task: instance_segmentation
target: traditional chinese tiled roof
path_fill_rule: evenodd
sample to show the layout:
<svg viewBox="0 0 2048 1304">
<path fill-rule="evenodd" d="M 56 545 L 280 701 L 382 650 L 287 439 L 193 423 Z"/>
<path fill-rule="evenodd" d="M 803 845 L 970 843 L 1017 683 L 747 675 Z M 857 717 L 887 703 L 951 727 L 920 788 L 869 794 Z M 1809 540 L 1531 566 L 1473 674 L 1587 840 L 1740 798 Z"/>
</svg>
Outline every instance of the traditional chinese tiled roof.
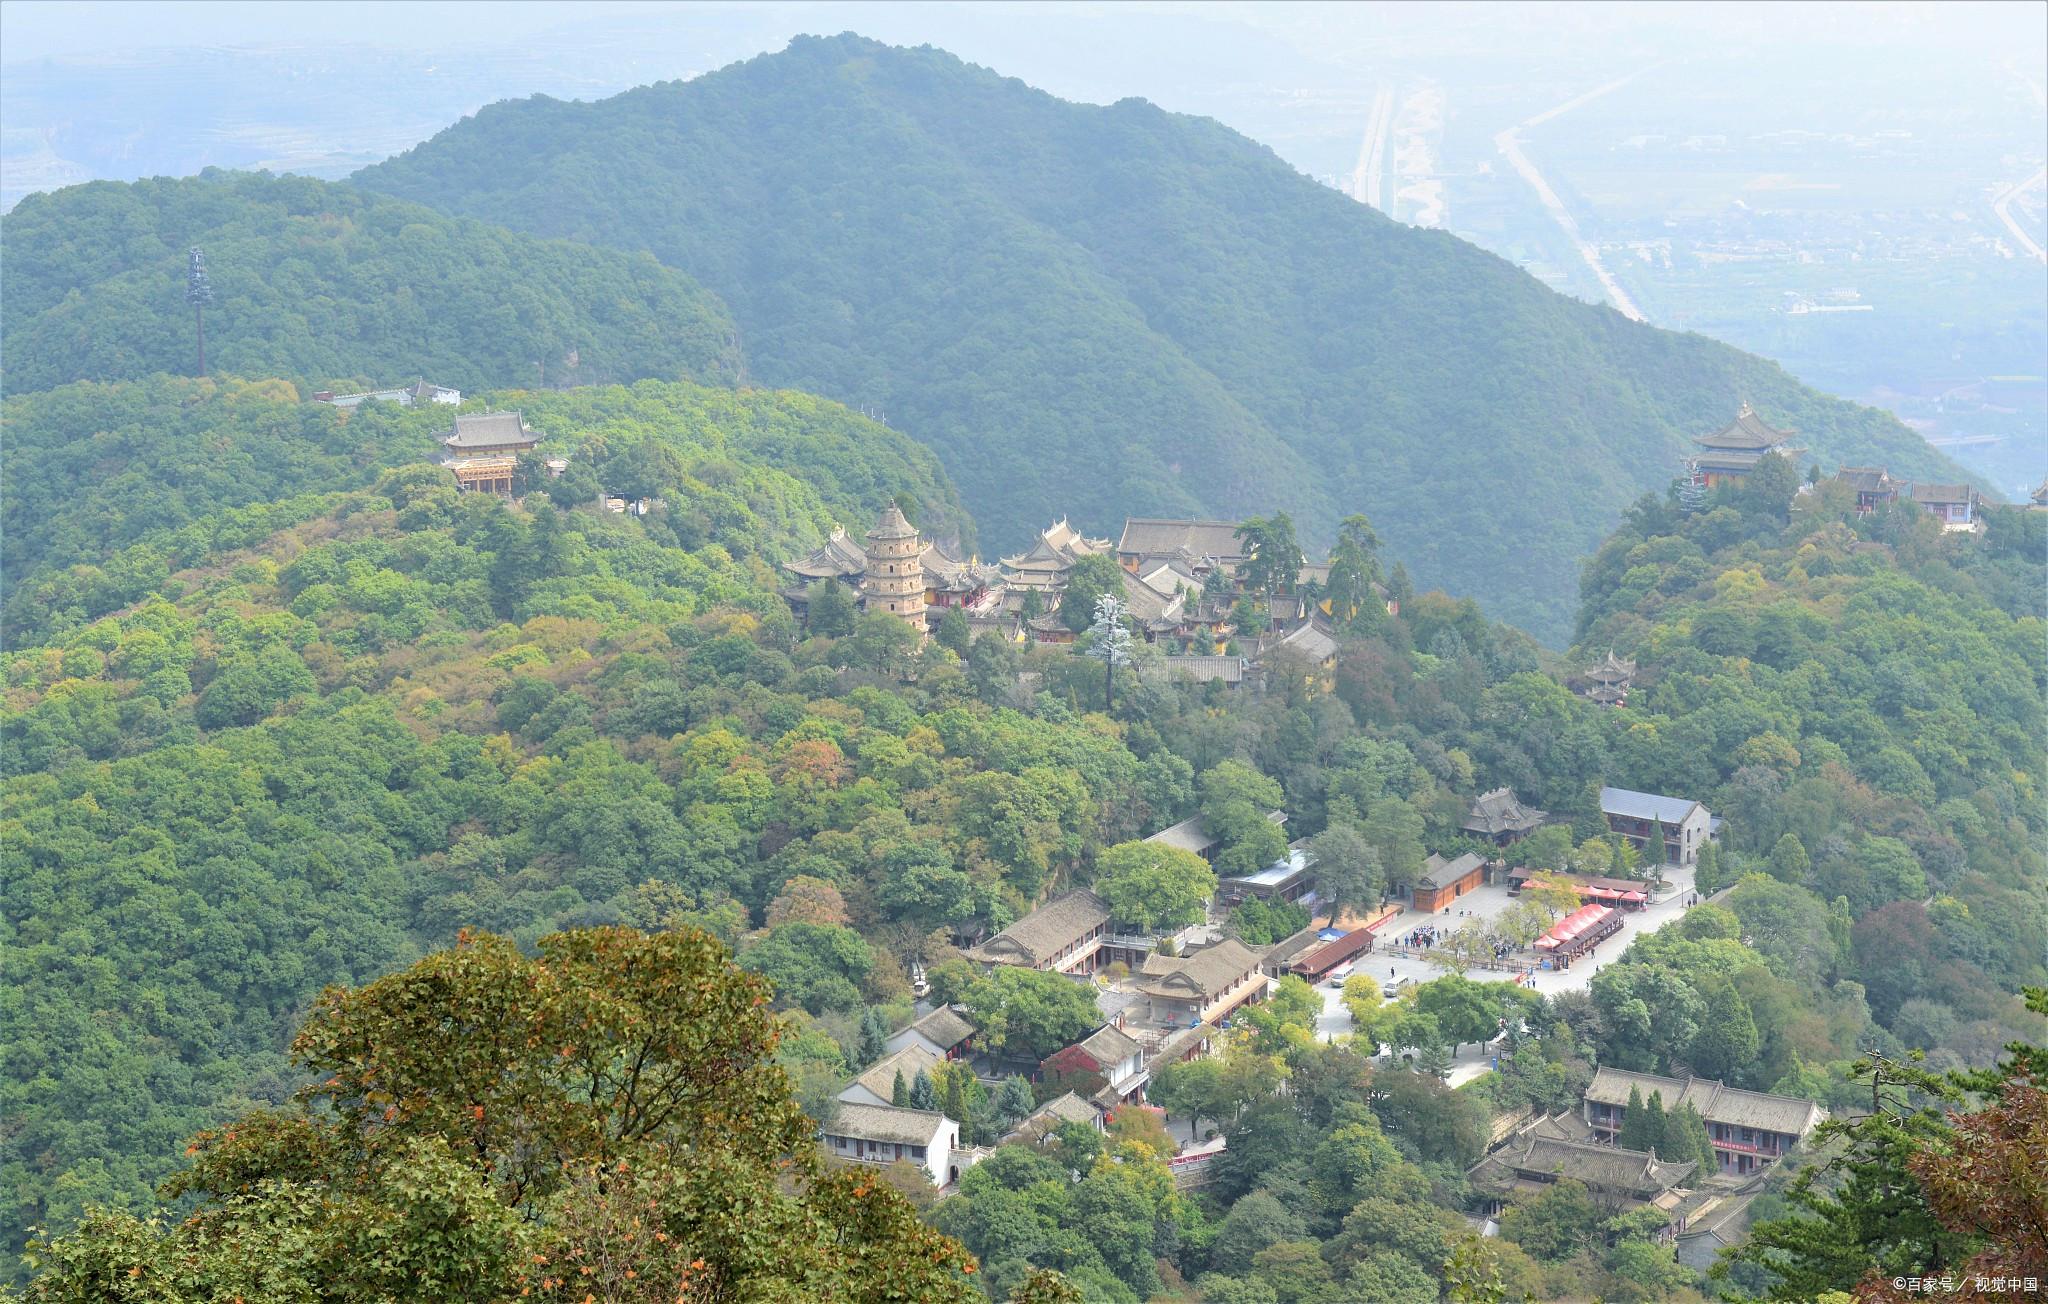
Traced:
<svg viewBox="0 0 2048 1304">
<path fill-rule="evenodd" d="M 1285 649 L 1302 655 L 1319 664 L 1334 658 L 1339 650 L 1337 640 L 1312 620 L 1284 637 L 1275 645 L 1275 649 Z"/>
<path fill-rule="evenodd" d="M 1142 1048 L 1139 1043 L 1116 1028 L 1104 1026 L 1074 1045 L 1073 1049 L 1084 1052 L 1098 1067 L 1106 1070 L 1139 1053 Z"/>
<path fill-rule="evenodd" d="M 1475 853 L 1467 853 L 1448 861 L 1436 853 L 1431 853 L 1426 859 L 1423 873 L 1416 882 L 1417 888 L 1438 889 L 1447 888 L 1484 867 L 1485 859 Z"/>
<path fill-rule="evenodd" d="M 899 1144 L 929 1145 L 934 1142 L 948 1120 L 942 1112 L 842 1102 L 835 1111 L 832 1122 L 821 1130 L 825 1135 Z"/>
<path fill-rule="evenodd" d="M 1583 1182 L 1587 1187 L 1649 1202 L 1680 1186 L 1698 1166 L 1692 1162 L 1675 1163 L 1658 1159 L 1653 1151 L 1630 1150 L 1588 1141 L 1576 1141 L 1531 1132 L 1474 1165 L 1467 1173 L 1474 1186 L 1498 1191 L 1514 1187 L 1522 1179 L 1571 1178 Z"/>
<path fill-rule="evenodd" d="M 1801 1136 L 1826 1115 L 1819 1105 L 1802 1098 L 1731 1088 L 1719 1081 L 1695 1078 L 1677 1079 L 1604 1067 L 1598 1069 L 1584 1096 L 1588 1101 L 1626 1107 L 1633 1088 L 1646 1100 L 1652 1092 L 1660 1092 L 1667 1112 L 1682 1103 L 1692 1105 L 1706 1122 Z"/>
<path fill-rule="evenodd" d="M 1143 967 L 1145 973 L 1138 986 L 1148 994 L 1183 999 L 1196 995 L 1206 1001 L 1221 995 L 1247 973 L 1257 970 L 1260 957 L 1235 939 L 1227 939 L 1190 957 L 1178 958 L 1149 956 Z"/>
<path fill-rule="evenodd" d="M 1211 520 L 1146 518 L 1127 518 L 1117 549 L 1120 554 L 1145 557 L 1167 555 L 1183 548 L 1194 557 L 1212 557 L 1222 561 L 1242 561 L 1247 555 L 1244 542 L 1237 537 L 1238 522 Z"/>
<path fill-rule="evenodd" d="M 440 439 L 443 446 L 453 451 L 480 447 L 491 448 L 538 444 L 542 436 L 526 427 L 519 411 L 457 415 L 454 419 L 450 431 Z"/>
<path fill-rule="evenodd" d="M 842 1091 L 842 1095 L 856 1087 L 864 1088 L 883 1101 L 892 1100 L 895 1076 L 900 1072 L 907 1087 L 920 1072 L 928 1073 L 943 1058 L 919 1044 L 912 1043 L 885 1056 L 852 1079 Z"/>
<path fill-rule="evenodd" d="M 876 524 L 867 534 L 867 538 L 875 541 L 898 540 L 916 537 L 918 531 L 910 523 L 897 505 L 892 503 L 885 508 Z"/>
<path fill-rule="evenodd" d="M 830 538 L 819 548 L 802 558 L 784 564 L 785 570 L 807 579 L 857 577 L 864 571 L 866 563 L 865 551 L 841 529 L 835 528 Z"/>
<path fill-rule="evenodd" d="M 1975 501 L 1978 496 L 1973 488 L 1964 484 L 1930 484 L 1914 483 L 1911 488 L 1911 497 L 1916 503 L 1925 504 L 1933 503 L 1938 504 L 1967 503 Z"/>
<path fill-rule="evenodd" d="M 1077 889 L 1047 903 L 1014 922 L 986 942 L 963 953 L 982 962 L 1038 965 L 1109 921 L 1110 909 L 1104 900 L 1088 889 Z"/>
<path fill-rule="evenodd" d="M 1838 469 L 1837 478 L 1859 493 L 1873 494 L 1895 492 L 1899 486 L 1889 475 L 1887 469 L 1871 467 L 1845 467 Z"/>
<path fill-rule="evenodd" d="M 1186 675 L 1198 682 L 1217 680 L 1231 684 L 1243 682 L 1247 660 L 1240 656 L 1216 655 L 1169 655 L 1162 659 L 1169 673 Z"/>
<path fill-rule="evenodd" d="M 1475 799 L 1462 829 L 1489 838 L 1505 833 L 1526 833 L 1540 826 L 1548 812 L 1526 806 L 1519 801 L 1511 788 L 1503 787 L 1485 792 Z"/>
<path fill-rule="evenodd" d="M 947 1048 L 955 1047 L 973 1037 L 979 1029 L 952 1006 L 940 1006 L 907 1026 L 906 1031 L 915 1031 L 936 1045 Z"/>
<path fill-rule="evenodd" d="M 1778 447 L 1796 431 L 1792 429 L 1777 429 L 1762 421 L 1745 401 L 1741 406 L 1734 420 L 1717 432 L 1700 438 L 1696 441 L 1701 447 L 1714 450 L 1745 451 L 1759 453 Z"/>
</svg>

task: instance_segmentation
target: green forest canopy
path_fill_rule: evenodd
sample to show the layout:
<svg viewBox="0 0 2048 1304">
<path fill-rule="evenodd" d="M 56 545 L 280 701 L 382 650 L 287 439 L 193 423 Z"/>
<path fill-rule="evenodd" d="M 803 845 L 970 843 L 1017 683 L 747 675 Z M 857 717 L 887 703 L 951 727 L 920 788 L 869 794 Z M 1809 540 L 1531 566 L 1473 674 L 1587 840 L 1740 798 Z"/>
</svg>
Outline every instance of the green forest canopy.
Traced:
<svg viewBox="0 0 2048 1304">
<path fill-rule="evenodd" d="M 345 186 L 306 178 L 209 170 L 194 178 L 92 183 L 28 197 L 0 221 L 8 275 L 0 322 L 7 393 L 43 390 L 76 380 L 132 380 L 158 373 L 191 375 L 196 364 L 195 314 L 185 301 L 188 248 L 203 249 L 214 297 L 204 317 L 209 371 L 249 377 L 283 377 L 310 388 L 381 388 L 424 379 L 463 390 L 628 382 L 648 377 L 732 384 L 742 373 L 735 328 L 714 295 L 649 257 L 522 235 Z"/>
<path fill-rule="evenodd" d="M 868 616 L 842 637 L 805 636 L 777 594 L 773 563 L 825 525 L 824 493 L 871 510 L 901 438 L 823 405 L 834 440 L 815 449 L 769 397 L 651 384 L 521 398 L 537 424 L 605 435 L 608 460 L 667 447 L 688 471 L 647 519 L 458 495 L 442 471 L 404 463 L 351 490 L 312 447 L 264 488 L 285 502 L 216 506 L 154 543 L 70 537 L 68 561 L 138 585 L 105 615 L 39 605 L 6 662 L 2 980 L 3 1112 L 20 1123 L 0 1144 L 0 1236 L 72 1224 L 93 1201 L 141 1208 L 191 1133 L 292 1092 L 286 1039 L 321 985 L 366 982 L 479 926 L 529 943 L 562 927 L 702 925 L 733 947 L 803 1029 L 799 1098 L 819 1110 L 851 1063 L 863 1008 L 906 1009 L 905 958 L 955 921 L 999 927 L 1059 884 L 1090 881 L 1098 853 L 1193 812 L 1199 793 L 1227 782 L 1277 783 L 1299 833 L 1352 822 L 1386 856 L 1457 851 L 1470 794 L 1503 782 L 1590 834 L 1602 779 L 1697 794 L 1730 819 L 1722 876 L 1758 875 L 1694 928 L 1638 946 L 1597 985 L 1551 1067 L 1508 1089 L 1562 1108 L 1586 1059 L 1674 1071 L 1721 1047 L 1755 1045 L 1728 1073 L 1742 1083 L 1840 1100 L 1860 1047 L 1921 1045 L 1949 1063 L 1982 1065 L 2025 1018 L 2009 992 L 2043 978 L 2042 817 L 2041 516 L 1997 509 L 1985 536 L 1946 537 L 1911 509 L 1857 520 L 1830 486 L 1792 502 L 1723 491 L 1698 515 L 1644 501 L 1587 570 L 1584 654 L 1609 644 L 1644 661 L 1629 708 L 1606 711 L 1560 687 L 1525 637 L 1438 593 L 1358 616 L 1326 694 L 1301 678 L 1261 695 L 1222 696 L 1152 674 L 1152 647 L 1104 717 L 1098 662 L 982 638 L 964 659 L 907 645 L 900 621 Z M 1357 1256 L 1384 1204 L 1344 1237 L 1339 1215 L 1360 1190 L 1280 1181 L 1334 1134 L 1329 1097 L 1254 1097 L 1230 1126 L 1246 1161 L 1228 1190 L 1299 1202 L 1310 1251 L 1357 1290 L 1436 1267 Z M 1375 1091 L 1345 1144 L 1454 1172 L 1475 1135 L 1468 1109 L 1420 1079 Z M 222 424 L 170 440 L 245 439 L 261 393 L 180 381 Z M 1108 1298 L 1145 1286 L 1152 1265 L 1105 1232 L 1089 1274 Z M 1051 1251 L 946 1224 L 1013 1278 Z M 1438 1226 L 1425 1191 L 1403 1176 L 1378 1197 Z M 432 415 L 376 408 L 322 432 L 383 420 L 398 439 Z M 1682 1021 L 1641 1036 L 1624 1015 L 1649 1001 Z M 1200 1235 L 1180 1251 L 1155 1219 L 1153 1248 L 1201 1271 Z M 1291 1047 L 1284 1002 L 1261 1038 Z M 1053 1221 L 1100 1228 L 1085 1201 Z M 1155 1193 L 1158 1216 L 1201 1220 Z M 150 567 L 118 561 L 162 546 Z M 1018 694 L 1027 666 L 1045 691 Z"/>
<path fill-rule="evenodd" d="M 1444 233 L 1403 227 L 1296 172 L 1266 149 L 1219 125 L 1128 100 L 1102 107 L 1066 103 L 932 49 L 901 50 L 849 35 L 798 39 L 787 49 L 699 78 L 650 86 L 591 104 L 537 98 L 493 106 L 354 179 L 362 186 L 526 231 L 651 253 L 720 293 L 745 332 L 749 366 L 761 377 L 874 409 L 939 451 L 989 538 L 1008 548 L 1062 515 L 1110 531 L 1125 514 L 1241 516 L 1285 503 L 1313 548 L 1327 545 L 1344 513 L 1363 509 L 1423 584 L 1466 594 L 1554 644 L 1566 641 L 1577 565 L 1637 493 L 1664 488 L 1694 437 L 1722 426 L 1746 399 L 1826 464 L 1885 464 L 1902 476 L 1966 477 L 1891 416 L 1807 390 L 1775 365 L 1697 336 L 1660 331 L 1554 293 L 1512 266 Z"/>
<path fill-rule="evenodd" d="M 10 398 L 0 410 L 8 491 L 0 503 L 0 527 L 8 541 L 4 626 L 12 638 L 38 637 L 123 607 L 217 549 L 247 546 L 329 508 L 320 495 L 366 487 L 386 469 L 434 457 L 453 410 L 372 403 L 349 411 L 298 401 L 289 383 L 167 378 L 114 384 L 82 383 Z M 800 393 L 724 389 L 650 380 L 631 387 L 587 387 L 570 391 L 485 393 L 471 407 L 522 408 L 548 454 L 570 455 L 575 474 L 612 491 L 674 495 L 674 522 L 779 560 L 816 546 L 835 522 L 857 533 L 891 501 L 905 505 L 935 537 L 972 541 L 971 525 L 931 451 L 834 403 Z"/>
</svg>

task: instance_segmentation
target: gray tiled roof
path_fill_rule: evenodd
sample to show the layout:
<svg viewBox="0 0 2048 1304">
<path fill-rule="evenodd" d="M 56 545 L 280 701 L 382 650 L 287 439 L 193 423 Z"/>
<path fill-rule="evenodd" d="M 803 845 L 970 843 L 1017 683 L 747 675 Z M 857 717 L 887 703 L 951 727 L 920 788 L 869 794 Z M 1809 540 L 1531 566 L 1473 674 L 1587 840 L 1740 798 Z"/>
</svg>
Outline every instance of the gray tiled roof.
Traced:
<svg viewBox="0 0 2048 1304">
<path fill-rule="evenodd" d="M 1247 556 L 1244 543 L 1237 538 L 1238 522 L 1209 520 L 1148 518 L 1127 518 L 1117 549 L 1119 553 L 1146 556 L 1170 554 L 1182 548 L 1195 557 L 1209 556 L 1222 560 L 1241 560 Z"/>
<path fill-rule="evenodd" d="M 1475 799 L 1462 829 L 1488 836 L 1509 832 L 1525 832 L 1540 826 L 1547 812 L 1521 804 L 1511 788 L 1504 787 L 1488 791 Z"/>
<path fill-rule="evenodd" d="M 1602 813 L 1644 820 L 1657 819 L 1667 826 L 1679 825 L 1700 804 L 1697 800 L 1645 793 L 1603 786 L 1599 795 Z"/>
<path fill-rule="evenodd" d="M 1189 957 L 1170 960 L 1166 957 L 1148 956 L 1143 969 L 1145 976 L 1139 985 L 1145 991 L 1171 997 L 1185 997 L 1191 988 L 1206 1000 L 1222 994 L 1241 976 L 1258 968 L 1259 956 L 1234 939 L 1228 939 Z M 1155 967 L 1154 961 L 1167 961 Z"/>
<path fill-rule="evenodd" d="M 441 440 L 444 447 L 455 450 L 479 447 L 496 447 L 537 443 L 542 436 L 526 427 L 519 411 L 457 415 L 454 419 L 451 429 Z"/>
<path fill-rule="evenodd" d="M 1573 1141 L 1550 1135 L 1529 1134 L 1476 1164 L 1469 1172 L 1474 1185 L 1498 1189 L 1510 1185 L 1522 1175 L 1547 1175 L 1577 1179 L 1590 1187 L 1649 1200 L 1682 1184 L 1698 1166 L 1692 1162 L 1675 1163 L 1659 1160 L 1654 1153 L 1624 1149 L 1596 1143 Z"/>
<path fill-rule="evenodd" d="M 1141 1044 L 1114 1027 L 1105 1026 L 1075 1044 L 1076 1048 L 1084 1052 L 1100 1066 L 1107 1069 L 1139 1053 Z"/>
<path fill-rule="evenodd" d="M 884 1101 L 892 1099 L 895 1075 L 900 1072 L 907 1087 L 920 1071 L 927 1073 L 941 1060 L 940 1056 L 920 1045 L 913 1043 L 887 1055 L 852 1079 L 845 1091 L 857 1086 L 862 1087 Z"/>
<path fill-rule="evenodd" d="M 1235 684 L 1243 680 L 1247 663 L 1244 657 L 1224 655 L 1168 655 L 1162 659 L 1169 673 L 1186 675 L 1198 682 L 1218 681 Z"/>
<path fill-rule="evenodd" d="M 1762 421 L 1745 402 L 1732 422 L 1713 434 L 1696 440 L 1703 447 L 1762 451 L 1778 446 L 1797 430 L 1775 428 Z"/>
<path fill-rule="evenodd" d="M 1632 1088 L 1639 1090 L 1645 1101 L 1653 1091 L 1661 1093 L 1666 1111 L 1682 1103 L 1691 1104 L 1706 1122 L 1753 1128 L 1794 1136 L 1802 1135 L 1825 1116 L 1820 1106 L 1806 1099 L 1728 1087 L 1720 1081 L 1695 1078 L 1678 1079 L 1603 1067 L 1598 1069 L 1584 1096 L 1588 1101 L 1626 1107 Z"/>
<path fill-rule="evenodd" d="M 1111 910 L 1103 899 L 1087 889 L 1077 889 L 1047 903 L 1014 922 L 986 942 L 963 953 L 973 958 L 996 963 L 1012 963 L 1019 951 L 1034 964 L 1041 963 L 1109 920 Z"/>
<path fill-rule="evenodd" d="M 825 1135 L 904 1144 L 930 1145 L 947 1121 L 947 1116 L 940 1112 L 851 1103 L 840 1103 L 831 1122 L 821 1130 Z"/>
<path fill-rule="evenodd" d="M 934 1043 L 949 1048 L 971 1038 L 979 1029 L 951 1006 L 940 1006 L 908 1026 L 906 1031 L 916 1031 Z"/>
<path fill-rule="evenodd" d="M 1911 497 L 1917 503 L 1967 503 L 1978 497 L 1970 486 L 1962 484 L 1929 484 L 1915 483 L 1911 490 Z"/>
<path fill-rule="evenodd" d="M 1425 862 L 1425 871 L 1416 883 L 1416 887 L 1436 889 L 1448 887 L 1475 871 L 1483 868 L 1485 860 L 1477 854 L 1465 853 L 1454 860 L 1446 861 L 1439 854 L 1431 853 Z"/>
</svg>

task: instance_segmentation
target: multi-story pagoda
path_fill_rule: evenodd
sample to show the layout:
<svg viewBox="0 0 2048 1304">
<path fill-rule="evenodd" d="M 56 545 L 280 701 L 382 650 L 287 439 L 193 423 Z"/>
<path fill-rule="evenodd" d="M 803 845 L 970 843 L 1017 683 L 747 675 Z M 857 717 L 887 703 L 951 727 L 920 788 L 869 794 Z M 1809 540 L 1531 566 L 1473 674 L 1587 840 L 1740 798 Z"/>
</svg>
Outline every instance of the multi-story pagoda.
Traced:
<svg viewBox="0 0 2048 1304">
<path fill-rule="evenodd" d="M 1708 490 L 1739 482 L 1746 478 L 1765 454 L 1775 452 L 1789 457 L 1803 451 L 1785 442 L 1797 431 L 1775 429 L 1760 419 L 1748 403 L 1744 401 L 1733 421 L 1719 431 L 1695 440 L 1701 450 L 1692 460 Z"/>
<path fill-rule="evenodd" d="M 875 527 L 867 533 L 862 593 L 865 609 L 897 615 L 922 634 L 925 630 L 926 589 L 922 563 L 923 544 L 918 531 L 893 502 L 885 509 Z"/>
<path fill-rule="evenodd" d="M 510 498 L 520 456 L 532 450 L 540 441 L 542 436 L 526 427 L 520 411 L 457 415 L 448 433 L 440 441 L 445 451 L 441 465 L 452 473 L 461 492 L 487 492 Z"/>
</svg>

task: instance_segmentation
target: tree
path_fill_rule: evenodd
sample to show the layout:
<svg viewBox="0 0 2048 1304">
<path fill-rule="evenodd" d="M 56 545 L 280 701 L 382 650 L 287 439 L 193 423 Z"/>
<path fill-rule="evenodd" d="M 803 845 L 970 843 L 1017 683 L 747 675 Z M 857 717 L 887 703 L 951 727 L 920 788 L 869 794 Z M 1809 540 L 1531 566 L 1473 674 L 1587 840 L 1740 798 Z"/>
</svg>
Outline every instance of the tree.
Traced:
<svg viewBox="0 0 2048 1304">
<path fill-rule="evenodd" d="M 939 1100 L 932 1079 L 926 1070 L 919 1069 L 912 1080 L 907 1093 L 909 1109 L 932 1111 L 939 1109 Z"/>
<path fill-rule="evenodd" d="M 1542 1262 L 1562 1263 L 1581 1251 L 1599 1246 L 1603 1216 L 1583 1184 L 1572 1178 L 1563 1178 L 1536 1194 L 1512 1204 L 1500 1217 L 1500 1234 Z"/>
<path fill-rule="evenodd" d="M 810 586 L 806 608 L 806 626 L 810 634 L 827 637 L 841 637 L 853 633 L 857 612 L 851 591 L 836 579 L 825 578 Z"/>
<path fill-rule="evenodd" d="M 1622 1148 L 1643 1151 L 1651 1150 L 1663 1142 L 1666 1129 L 1665 1114 L 1661 1091 L 1653 1089 L 1646 1100 L 1638 1101 L 1636 1088 L 1631 1088 L 1631 1100 L 1615 1143 Z"/>
<path fill-rule="evenodd" d="M 859 1038 L 853 1067 L 857 1070 L 878 1062 L 887 1052 L 888 1027 L 880 1011 L 872 1006 L 862 1013 L 859 1030 Z"/>
<path fill-rule="evenodd" d="M 894 1106 L 904 1108 L 912 1107 L 911 1089 L 900 1068 L 894 1072 L 890 1103 Z"/>
<path fill-rule="evenodd" d="M 1347 625 L 1364 613 L 1381 609 L 1373 585 L 1380 575 L 1378 556 L 1379 538 L 1363 514 L 1351 514 L 1340 523 L 1326 587 L 1332 619 L 1340 625 Z"/>
<path fill-rule="evenodd" d="M 1215 894 L 1217 877 L 1207 862 L 1194 853 L 1149 841 L 1129 841 L 1104 850 L 1097 858 L 1097 878 L 1093 888 L 1111 907 L 1113 918 L 1136 926 L 1142 932 L 1175 930 L 1202 920 L 1204 904 Z"/>
<path fill-rule="evenodd" d="M 507 940 L 479 935 L 360 990 L 329 989 L 316 1004 L 292 1052 L 309 1079 L 285 1111 L 262 1111 L 193 1139 L 191 1166 L 166 1187 L 167 1199 L 193 1199 L 196 1211 L 170 1229 L 123 1214 L 96 1214 L 68 1236 L 34 1246 L 41 1300 L 78 1300 L 175 1289 L 179 1297 L 492 1300 L 530 1294 L 549 1299 L 675 1297 L 708 1282 L 743 1295 L 970 1299 L 972 1262 L 957 1244 L 924 1227 L 895 1191 L 823 1171 L 782 1072 L 768 1059 L 777 1035 L 762 982 L 731 968 L 717 942 L 691 929 L 646 936 L 623 928 L 550 935 L 530 958 Z"/>
<path fill-rule="evenodd" d="M 1308 1230 L 1302 1220 L 1272 1195 L 1262 1191 L 1254 1191 L 1235 1202 L 1223 1220 L 1210 1247 L 1209 1264 L 1214 1271 L 1242 1277 L 1251 1270 L 1254 1257 L 1261 1251 L 1279 1242 L 1305 1239 Z"/>
<path fill-rule="evenodd" d="M 1501 1013 L 1497 984 L 1474 981 L 1451 973 L 1422 985 L 1417 989 L 1416 1009 L 1434 1018 L 1442 1035 L 1450 1041 L 1453 1049 L 1466 1042 L 1483 1042 L 1496 1034 Z"/>
<path fill-rule="evenodd" d="M 773 929 L 787 923 L 805 923 L 842 928 L 849 922 L 845 901 L 837 886 L 825 880 L 805 875 L 797 875 L 786 881 L 781 890 L 769 904 L 765 912 L 764 926 Z"/>
<path fill-rule="evenodd" d="M 1695 1183 L 1718 1172 L 1719 1161 L 1703 1118 L 1691 1103 L 1682 1103 L 1667 1113 L 1664 1139 L 1657 1149 L 1659 1157 L 1677 1162 L 1693 1161 L 1698 1164 L 1694 1177 Z"/>
<path fill-rule="evenodd" d="M 1101 660 L 1105 668 L 1105 711 L 1114 712 L 1114 672 L 1118 667 L 1131 665 L 1133 638 L 1126 621 L 1126 610 L 1123 601 L 1113 594 L 1105 593 L 1096 600 L 1093 622 L 1089 629 L 1085 654 Z"/>
<path fill-rule="evenodd" d="M 1066 585 L 1061 596 L 1059 614 L 1062 621 L 1072 632 L 1079 634 L 1088 630 L 1097 617 L 1100 598 L 1123 592 L 1124 573 L 1113 554 L 1099 553 L 1080 557 L 1068 572 Z M 1027 598 L 1034 590 L 1027 590 Z"/>
<path fill-rule="evenodd" d="M 185 299 L 194 308 L 197 343 L 197 363 L 195 375 L 203 377 L 207 374 L 205 357 L 204 308 L 213 304 L 214 297 L 203 251 L 198 246 L 189 249 Z"/>
<path fill-rule="evenodd" d="M 969 655 L 972 638 L 971 628 L 964 611 L 957 607 L 951 607 L 942 618 L 935 635 L 936 642 L 963 660 Z"/>
<path fill-rule="evenodd" d="M 1058 973 L 1001 965 L 969 986 L 963 1000 L 984 1044 L 993 1051 L 1014 1058 L 1038 1061 L 1083 1037 L 1101 1021 L 1089 988 Z"/>
<path fill-rule="evenodd" d="M 1280 512 L 1269 518 L 1250 517 L 1237 528 L 1236 536 L 1246 547 L 1248 557 L 1240 568 L 1239 578 L 1247 590 L 1266 595 L 1290 589 L 1297 583 L 1305 558 L 1296 538 L 1294 525 L 1288 513 Z"/>
<path fill-rule="evenodd" d="M 1222 843 L 1212 862 L 1219 874 L 1251 873 L 1268 866 L 1286 853 L 1286 836 L 1268 818 L 1268 812 L 1280 807 L 1285 797 L 1279 784 L 1242 761 L 1226 760 L 1209 769 L 1201 778 L 1201 810 L 1209 833 Z"/>
<path fill-rule="evenodd" d="M 1779 838 L 1769 857 L 1770 874 L 1781 882 L 1798 886 L 1807 886 L 1812 865 L 1803 844 L 1795 834 L 1788 832 Z"/>
<path fill-rule="evenodd" d="M 1730 980 L 1717 974 L 1704 977 L 1701 984 L 1707 1004 L 1688 1055 L 1697 1074 L 1745 1085 L 1758 1059 L 1760 1040 L 1749 1006 Z"/>
<path fill-rule="evenodd" d="M 1425 862 L 1425 852 L 1422 842 L 1424 827 L 1422 818 L 1408 802 L 1397 796 L 1387 796 L 1371 802 L 1361 832 L 1378 853 L 1388 882 L 1398 884 L 1411 883 Z"/>
<path fill-rule="evenodd" d="M 1308 850 L 1315 872 L 1317 892 L 1333 921 L 1343 916 L 1346 908 L 1369 909 L 1377 904 L 1386 883 L 1379 852 L 1358 827 L 1347 824 L 1334 824 L 1310 840 Z"/>
<path fill-rule="evenodd" d="M 1203 1117 L 1216 1122 L 1235 1110 L 1236 1103 L 1231 1100 L 1222 1064 L 1213 1057 L 1189 1061 L 1180 1061 L 1163 1066 L 1154 1076 L 1147 1093 L 1149 1100 L 1174 1114 L 1186 1116 L 1198 1136 Z"/>
</svg>

